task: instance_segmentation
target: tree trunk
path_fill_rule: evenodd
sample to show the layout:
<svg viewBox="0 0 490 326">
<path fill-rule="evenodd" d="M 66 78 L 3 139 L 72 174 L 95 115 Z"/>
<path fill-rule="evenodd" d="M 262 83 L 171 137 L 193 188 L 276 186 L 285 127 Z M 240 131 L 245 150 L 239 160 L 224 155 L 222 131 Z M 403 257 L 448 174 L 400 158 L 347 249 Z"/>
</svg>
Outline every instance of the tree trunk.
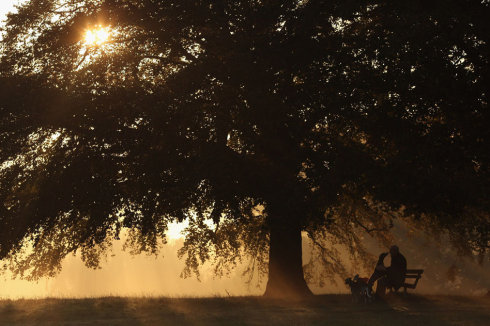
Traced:
<svg viewBox="0 0 490 326">
<path fill-rule="evenodd" d="M 264 296 L 274 298 L 299 299 L 312 296 L 312 292 L 308 287 L 304 278 L 302 262 L 302 244 L 301 229 L 298 223 L 286 219 L 282 222 L 277 220 L 271 222 L 270 229 L 269 273 L 269 277 Z"/>
</svg>

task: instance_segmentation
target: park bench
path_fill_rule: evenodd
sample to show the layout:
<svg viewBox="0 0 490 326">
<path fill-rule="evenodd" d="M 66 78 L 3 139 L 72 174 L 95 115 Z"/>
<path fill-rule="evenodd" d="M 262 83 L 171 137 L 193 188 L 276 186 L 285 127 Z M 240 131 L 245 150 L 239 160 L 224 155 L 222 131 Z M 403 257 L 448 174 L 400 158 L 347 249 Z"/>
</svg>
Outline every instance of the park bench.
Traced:
<svg viewBox="0 0 490 326">
<path fill-rule="evenodd" d="M 404 292 L 406 293 L 408 288 L 409 289 L 415 289 L 424 271 L 423 269 L 407 269 L 406 273 L 405 274 L 405 281 L 403 285 L 401 286 L 404 288 Z M 409 283 L 408 284 L 407 279 L 414 279 L 413 283 Z"/>
</svg>

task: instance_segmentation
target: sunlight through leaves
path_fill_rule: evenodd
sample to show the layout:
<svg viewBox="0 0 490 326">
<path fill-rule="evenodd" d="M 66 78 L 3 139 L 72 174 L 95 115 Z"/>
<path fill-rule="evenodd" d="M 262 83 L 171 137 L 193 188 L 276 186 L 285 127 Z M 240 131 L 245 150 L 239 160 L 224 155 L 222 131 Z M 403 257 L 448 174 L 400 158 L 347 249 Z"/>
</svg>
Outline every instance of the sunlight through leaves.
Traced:
<svg viewBox="0 0 490 326">
<path fill-rule="evenodd" d="M 100 26 L 94 29 L 90 29 L 85 32 L 84 41 L 84 43 L 88 46 L 100 46 L 106 43 L 110 40 L 111 33 L 109 27 L 100 27 Z"/>
</svg>

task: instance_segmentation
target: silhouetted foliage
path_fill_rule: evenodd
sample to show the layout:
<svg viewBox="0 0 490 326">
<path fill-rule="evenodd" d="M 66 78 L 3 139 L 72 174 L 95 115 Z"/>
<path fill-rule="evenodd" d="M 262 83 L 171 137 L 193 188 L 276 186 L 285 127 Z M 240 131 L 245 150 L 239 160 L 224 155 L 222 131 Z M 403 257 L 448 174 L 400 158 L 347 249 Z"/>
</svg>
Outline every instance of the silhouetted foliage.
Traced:
<svg viewBox="0 0 490 326">
<path fill-rule="evenodd" d="M 387 231 L 395 218 L 405 218 L 430 231 L 448 232 L 463 251 L 484 255 L 489 249 L 489 112 L 488 108 L 490 12 L 488 1 L 300 1 L 181 1 L 133 0 L 77 1 L 32 0 L 9 16 L 2 41 L 0 75 L 0 183 L 0 257 L 18 274 L 35 278 L 55 272 L 64 256 L 79 249 L 88 266 L 97 266 L 101 255 L 125 227 L 131 230 L 129 243 L 136 252 L 156 252 L 170 221 L 191 221 L 181 254 L 188 260 L 185 275 L 195 272 L 201 263 L 214 258 L 219 273 L 245 256 L 252 257 L 251 273 L 267 271 L 270 247 L 269 295 L 290 283 L 292 292 L 305 292 L 301 258 L 301 231 L 307 231 L 325 272 L 343 271 L 336 244 L 347 245 L 353 259 L 362 260 L 365 256 L 361 237 L 366 231 L 389 243 Z M 85 30 L 110 25 L 111 37 L 108 43 L 93 45 L 83 43 Z M 314 275 L 310 263 L 306 275 Z"/>
</svg>

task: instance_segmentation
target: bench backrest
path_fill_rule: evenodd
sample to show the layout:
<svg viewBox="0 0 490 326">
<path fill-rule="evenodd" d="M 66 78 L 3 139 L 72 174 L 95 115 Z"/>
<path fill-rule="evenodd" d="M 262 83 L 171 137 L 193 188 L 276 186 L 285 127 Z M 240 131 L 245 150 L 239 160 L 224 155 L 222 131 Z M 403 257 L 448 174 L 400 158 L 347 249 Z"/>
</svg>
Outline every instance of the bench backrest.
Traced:
<svg viewBox="0 0 490 326">
<path fill-rule="evenodd" d="M 407 269 L 406 273 L 405 274 L 405 279 L 415 279 L 415 282 L 412 284 L 408 283 L 404 283 L 403 287 L 404 287 L 406 293 L 407 289 L 408 288 L 415 289 L 417 285 L 420 278 L 424 271 L 423 269 Z"/>
<path fill-rule="evenodd" d="M 413 275 L 414 274 L 420 275 L 425 271 L 422 269 L 407 269 L 406 271 L 406 275 L 407 274 Z"/>
</svg>

